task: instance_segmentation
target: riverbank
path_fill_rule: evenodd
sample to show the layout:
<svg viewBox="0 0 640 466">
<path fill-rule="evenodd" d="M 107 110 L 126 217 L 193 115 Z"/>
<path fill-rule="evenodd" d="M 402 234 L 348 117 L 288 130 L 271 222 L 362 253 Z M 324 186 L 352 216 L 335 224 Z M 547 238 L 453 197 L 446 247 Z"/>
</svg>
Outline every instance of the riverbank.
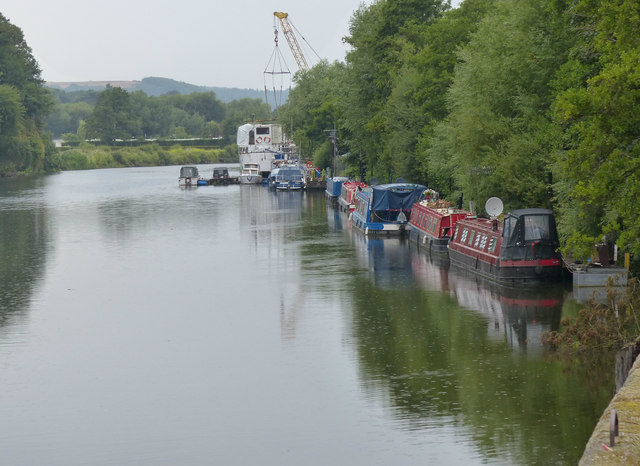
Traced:
<svg viewBox="0 0 640 466">
<path fill-rule="evenodd" d="M 636 357 L 635 361 L 624 383 L 605 410 L 594 430 L 579 463 L 580 466 L 603 465 L 625 465 L 640 464 L 640 358 Z M 617 418 L 617 435 L 615 435 L 615 428 Z M 613 445 L 611 440 L 613 430 Z M 632 352 L 637 355 L 637 351 Z"/>
<path fill-rule="evenodd" d="M 205 148 L 184 146 L 177 144 L 168 147 L 157 144 L 135 147 L 96 146 L 84 143 L 77 147 L 71 148 L 58 148 L 56 152 L 48 162 L 48 170 L 53 171 L 80 170 L 88 169 L 134 167 L 144 167 L 195 164 L 229 163 L 238 161 L 237 151 L 234 146 L 228 146 L 224 148 Z"/>
</svg>

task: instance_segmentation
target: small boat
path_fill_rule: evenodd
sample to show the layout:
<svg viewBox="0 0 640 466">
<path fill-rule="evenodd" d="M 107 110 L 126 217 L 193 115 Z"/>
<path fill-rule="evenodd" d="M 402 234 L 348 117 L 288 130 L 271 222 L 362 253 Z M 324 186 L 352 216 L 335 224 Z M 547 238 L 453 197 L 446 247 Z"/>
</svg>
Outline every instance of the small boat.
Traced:
<svg viewBox="0 0 640 466">
<path fill-rule="evenodd" d="M 411 241 L 415 241 L 420 246 L 435 254 L 448 255 L 448 244 L 452 233 L 457 222 L 471 214 L 469 212 L 455 208 L 452 202 L 440 199 L 439 194 L 435 191 L 430 189 L 425 192 L 426 198 L 413 204 L 411 214 L 407 230 Z"/>
<path fill-rule="evenodd" d="M 337 206 L 338 199 L 341 192 L 341 188 L 343 183 L 350 179 L 346 177 L 333 177 L 327 179 L 326 184 L 325 194 L 327 198 L 332 204 L 334 207 Z"/>
<path fill-rule="evenodd" d="M 280 166 L 276 171 L 272 184 L 278 190 L 302 190 L 304 187 L 304 179 L 303 174 L 300 168 L 296 166 Z"/>
<path fill-rule="evenodd" d="M 502 211 L 502 202 L 497 198 L 491 198 L 487 201 L 486 210 L 492 218 L 482 218 L 471 216 L 458 220 L 454 233 L 448 245 L 451 265 L 477 274 L 498 282 L 509 284 L 527 282 L 561 281 L 564 275 L 563 261 L 558 249 L 560 245 L 557 232 L 555 219 L 552 210 L 533 208 L 514 210 L 505 216 L 503 223 L 497 217 Z"/>
<path fill-rule="evenodd" d="M 184 166 L 180 168 L 179 181 L 179 186 L 190 187 L 198 185 L 199 175 L 198 168 L 194 166 Z"/>
<path fill-rule="evenodd" d="M 424 185 L 403 183 L 393 183 L 389 184 L 378 185 L 360 190 L 355 195 L 355 207 L 351 214 L 351 224 L 368 235 L 399 235 L 403 233 L 410 217 L 413 204 L 422 198 L 424 191 L 428 188 Z"/>
<path fill-rule="evenodd" d="M 340 195 L 338 199 L 338 206 L 341 211 L 348 212 L 352 212 L 355 207 L 355 196 L 357 191 L 368 187 L 367 183 L 355 181 L 347 181 L 342 183 Z"/>
<path fill-rule="evenodd" d="M 262 184 L 263 179 L 260 170 L 260 165 L 256 163 L 245 163 L 242 167 L 241 172 L 239 176 L 239 183 L 244 185 L 257 184 Z"/>
</svg>

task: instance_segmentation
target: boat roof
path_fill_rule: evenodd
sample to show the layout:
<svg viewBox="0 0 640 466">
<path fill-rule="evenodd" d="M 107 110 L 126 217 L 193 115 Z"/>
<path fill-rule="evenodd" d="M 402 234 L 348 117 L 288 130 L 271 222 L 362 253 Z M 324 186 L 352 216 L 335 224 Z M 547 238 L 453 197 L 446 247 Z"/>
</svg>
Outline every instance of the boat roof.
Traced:
<svg viewBox="0 0 640 466">
<path fill-rule="evenodd" d="M 519 209 L 511 211 L 506 215 L 511 215 L 517 217 L 525 215 L 553 215 L 553 211 L 549 209 L 537 208 L 525 208 L 523 209 Z"/>
<path fill-rule="evenodd" d="M 458 221 L 458 225 L 465 226 L 479 230 L 487 230 L 501 232 L 503 228 L 503 223 L 497 220 L 497 230 L 494 230 L 493 227 L 494 220 L 487 218 L 481 218 L 474 216 L 469 216 L 465 218 Z"/>
<path fill-rule="evenodd" d="M 410 210 L 415 202 L 420 199 L 426 189 L 426 186 L 416 184 L 398 183 L 372 186 L 373 199 L 371 209 L 375 211 L 392 210 Z"/>
</svg>

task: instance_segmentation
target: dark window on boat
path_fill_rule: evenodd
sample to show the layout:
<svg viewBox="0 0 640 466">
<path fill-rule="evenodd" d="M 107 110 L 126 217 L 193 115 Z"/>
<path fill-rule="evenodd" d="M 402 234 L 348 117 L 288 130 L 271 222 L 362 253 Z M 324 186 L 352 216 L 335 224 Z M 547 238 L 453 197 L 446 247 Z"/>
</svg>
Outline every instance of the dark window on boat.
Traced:
<svg viewBox="0 0 640 466">
<path fill-rule="evenodd" d="M 254 143 L 255 145 L 255 134 L 253 130 L 250 130 L 249 133 L 249 144 L 253 145 Z"/>
<path fill-rule="evenodd" d="M 507 217 L 504 222 L 503 237 L 504 237 L 506 242 L 509 243 L 509 239 L 513 234 L 515 230 L 517 221 L 518 220 L 514 217 Z"/>
<path fill-rule="evenodd" d="M 472 230 L 469 235 L 469 237 L 468 244 L 471 245 L 473 244 L 474 236 L 475 232 Z"/>
<path fill-rule="evenodd" d="M 468 236 L 468 229 L 466 228 L 464 228 L 462 233 L 460 241 L 461 243 L 465 243 Z"/>
<path fill-rule="evenodd" d="M 256 134 L 261 135 L 269 135 L 269 127 L 257 127 L 256 130 Z"/>
<path fill-rule="evenodd" d="M 427 228 L 427 224 L 429 220 L 429 216 L 425 215 L 423 220 L 422 227 L 422 228 L 426 230 Z"/>
<path fill-rule="evenodd" d="M 497 238 L 495 237 L 491 237 L 489 241 L 489 245 L 488 250 L 492 254 L 495 250 L 497 242 Z"/>
<path fill-rule="evenodd" d="M 436 227 L 438 223 L 438 221 L 435 217 L 433 220 L 433 223 L 431 229 L 432 233 L 435 233 Z"/>
<path fill-rule="evenodd" d="M 547 215 L 528 215 L 524 217 L 524 230 L 525 234 L 524 237 L 525 241 L 548 239 L 550 238 L 550 217 Z"/>
</svg>

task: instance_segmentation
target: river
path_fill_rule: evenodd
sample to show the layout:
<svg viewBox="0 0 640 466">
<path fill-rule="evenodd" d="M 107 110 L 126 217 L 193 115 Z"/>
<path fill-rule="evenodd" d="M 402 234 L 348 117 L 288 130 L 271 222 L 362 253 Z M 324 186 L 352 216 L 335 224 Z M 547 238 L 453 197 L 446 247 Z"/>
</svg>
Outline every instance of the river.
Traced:
<svg viewBox="0 0 640 466">
<path fill-rule="evenodd" d="M 347 217 L 326 205 L 323 193 L 276 193 L 259 186 L 206 186 L 182 190 L 177 183 L 179 166 L 67 172 L 29 179 L 0 180 L 0 454 L 3 465 L 393 465 L 440 464 L 455 465 L 576 464 L 596 422 L 613 394 L 614 379 L 610 361 L 558 358 L 539 343 L 543 330 L 557 329 L 562 316 L 576 310 L 569 290 L 551 287 L 539 292 L 499 290 L 434 263 L 413 245 L 396 240 L 367 240 L 350 228 Z M 212 166 L 200 166 L 201 175 L 211 172 Z"/>
</svg>

